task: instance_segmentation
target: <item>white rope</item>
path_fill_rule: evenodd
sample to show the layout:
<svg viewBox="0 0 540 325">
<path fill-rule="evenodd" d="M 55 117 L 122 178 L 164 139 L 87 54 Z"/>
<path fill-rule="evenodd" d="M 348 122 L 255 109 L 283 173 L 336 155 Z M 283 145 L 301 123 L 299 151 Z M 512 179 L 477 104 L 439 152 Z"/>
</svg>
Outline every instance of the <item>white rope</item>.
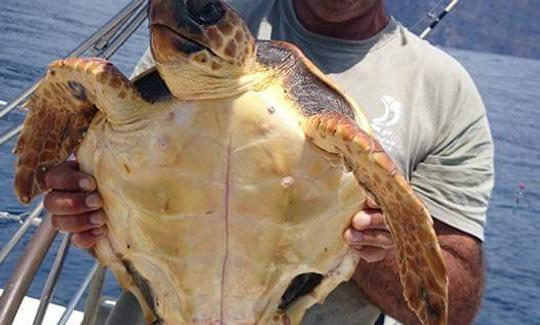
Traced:
<svg viewBox="0 0 540 325">
<path fill-rule="evenodd" d="M 22 223 L 22 218 L 20 218 L 24 215 L 15 215 L 8 212 L 2 211 L 0 211 L 0 220 L 6 220 L 15 221 L 19 223 Z"/>
</svg>

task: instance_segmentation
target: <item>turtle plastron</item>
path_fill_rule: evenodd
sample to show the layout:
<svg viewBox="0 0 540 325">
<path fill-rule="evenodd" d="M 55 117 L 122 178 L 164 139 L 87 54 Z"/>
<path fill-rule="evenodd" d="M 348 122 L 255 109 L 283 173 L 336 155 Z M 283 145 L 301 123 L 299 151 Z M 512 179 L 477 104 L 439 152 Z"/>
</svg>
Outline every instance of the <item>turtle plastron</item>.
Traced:
<svg viewBox="0 0 540 325">
<path fill-rule="evenodd" d="M 132 84 L 112 64 L 100 59 L 70 59 L 54 62 L 27 105 L 30 109 L 17 150 L 16 190 L 23 203 L 45 190 L 45 172 L 64 160 L 84 138 L 78 152 L 81 170 L 95 176 L 107 216 L 107 235 L 98 241 L 95 253 L 103 264 L 109 265 L 123 287 L 135 294 L 149 323 L 184 324 L 298 324 L 307 308 L 322 300 L 342 281 L 349 280 L 358 262 L 358 253 L 346 244 L 342 235 L 361 206 L 366 190 L 372 193 L 383 208 L 397 247 L 402 282 L 408 304 L 425 324 L 444 324 L 446 317 L 446 274 L 429 214 L 371 134 L 367 119 L 347 96 L 292 45 L 281 42 L 255 42 L 245 22 L 223 1 L 204 2 L 164 0 L 150 2 L 151 44 L 157 70 L 149 71 Z"/>
</svg>

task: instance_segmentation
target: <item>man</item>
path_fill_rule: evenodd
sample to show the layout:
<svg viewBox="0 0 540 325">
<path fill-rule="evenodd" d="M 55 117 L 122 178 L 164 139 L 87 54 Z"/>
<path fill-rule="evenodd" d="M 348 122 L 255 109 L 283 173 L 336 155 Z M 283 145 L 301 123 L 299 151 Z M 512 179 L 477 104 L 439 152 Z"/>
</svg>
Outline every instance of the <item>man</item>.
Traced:
<svg viewBox="0 0 540 325">
<path fill-rule="evenodd" d="M 286 40 L 299 46 L 312 61 L 340 84 L 364 109 L 380 141 L 423 200 L 435 219 L 435 225 L 449 277 L 449 324 L 470 324 L 479 307 L 484 279 L 482 244 L 486 207 L 493 184 L 493 147 L 483 104 L 471 79 L 459 64 L 439 50 L 416 37 L 387 15 L 382 0 L 231 0 L 232 4 L 259 38 Z M 325 304 L 311 307 L 302 324 L 373 324 L 381 311 L 409 325 L 419 322 L 403 300 L 392 239 L 384 224 L 382 211 L 370 200 L 364 210 L 352 218 L 352 227 L 343 234 L 346 240 L 361 253 L 363 258 L 351 282 L 341 285 L 328 298 Z M 73 242 L 80 247 L 89 248 L 106 232 L 100 199 L 94 179 L 77 171 L 75 163 L 66 163 L 48 173 L 46 181 L 52 191 L 46 196 L 45 205 L 54 215 L 54 222 L 60 229 L 74 233 Z M 132 315 L 136 304 L 128 295 L 120 300 L 118 314 Z M 153 63 L 147 54 L 137 68 L 137 72 Z"/>
</svg>

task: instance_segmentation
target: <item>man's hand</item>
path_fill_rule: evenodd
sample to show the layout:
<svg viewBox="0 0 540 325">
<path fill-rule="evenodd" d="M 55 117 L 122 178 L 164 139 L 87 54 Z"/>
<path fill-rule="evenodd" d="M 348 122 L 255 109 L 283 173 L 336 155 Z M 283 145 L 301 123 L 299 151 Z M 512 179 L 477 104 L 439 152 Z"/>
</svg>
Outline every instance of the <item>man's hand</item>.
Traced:
<svg viewBox="0 0 540 325">
<path fill-rule="evenodd" d="M 383 212 L 373 199 L 368 195 L 366 201 L 364 210 L 355 215 L 353 218 L 351 226 L 344 234 L 345 240 L 354 248 L 359 251 L 361 257 L 366 261 L 370 263 L 376 262 L 384 259 L 388 254 L 390 250 L 394 246 L 393 239 L 384 222 Z"/>
<path fill-rule="evenodd" d="M 44 204 L 47 210 L 53 215 L 52 220 L 53 224 L 60 230 L 73 234 L 72 241 L 76 246 L 87 249 L 93 247 L 99 238 L 105 234 L 105 216 L 102 208 L 102 199 L 96 190 L 97 186 L 93 177 L 83 173 L 78 170 L 78 164 L 73 161 L 69 161 L 62 164 L 48 172 L 45 179 L 47 187 L 52 190 L 45 195 Z"/>
<path fill-rule="evenodd" d="M 384 223 L 384 215 L 372 198 L 368 196 L 363 210 L 354 216 L 351 227 L 344 234 L 346 241 L 359 252 L 362 259 L 359 263 L 353 278 L 361 291 L 372 303 L 380 308 L 383 313 L 391 316 L 405 324 L 418 324 L 418 318 L 407 308 L 407 304 L 403 297 L 399 276 L 399 269 L 397 255 L 391 235 Z M 441 249 L 449 280 L 449 315 L 448 324 L 471 324 L 479 308 L 483 292 L 485 273 L 481 242 L 470 235 L 434 219 L 434 227 Z"/>
</svg>

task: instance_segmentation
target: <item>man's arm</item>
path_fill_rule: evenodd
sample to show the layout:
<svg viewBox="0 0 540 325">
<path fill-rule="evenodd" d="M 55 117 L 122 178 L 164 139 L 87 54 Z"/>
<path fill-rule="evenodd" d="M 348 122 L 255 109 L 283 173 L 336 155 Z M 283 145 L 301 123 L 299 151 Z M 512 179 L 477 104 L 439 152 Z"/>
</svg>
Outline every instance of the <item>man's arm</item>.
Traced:
<svg viewBox="0 0 540 325">
<path fill-rule="evenodd" d="M 477 239 L 456 229 L 446 225 L 439 221 L 435 220 L 435 229 L 442 249 L 443 255 L 449 278 L 449 315 L 448 324 L 471 324 L 479 308 L 484 286 L 484 265 L 482 245 Z M 353 278 L 363 293 L 385 313 L 406 324 L 419 324 L 417 317 L 410 311 L 403 297 L 395 251 L 394 249 L 388 249 L 386 257 L 378 262 L 370 263 L 364 260 L 361 261 Z"/>
</svg>

